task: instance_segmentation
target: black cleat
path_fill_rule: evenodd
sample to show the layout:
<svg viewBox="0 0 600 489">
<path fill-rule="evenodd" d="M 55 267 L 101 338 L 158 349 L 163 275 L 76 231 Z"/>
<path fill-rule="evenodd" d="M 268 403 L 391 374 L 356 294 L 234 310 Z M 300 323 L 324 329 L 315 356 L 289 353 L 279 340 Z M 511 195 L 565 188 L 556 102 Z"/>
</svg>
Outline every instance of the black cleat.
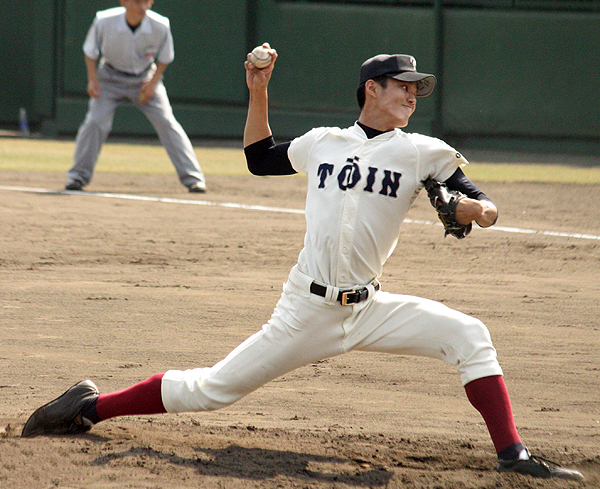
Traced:
<svg viewBox="0 0 600 489">
<path fill-rule="evenodd" d="M 74 180 L 68 182 L 65 187 L 65 190 L 72 191 L 80 191 L 83 189 L 83 185 L 80 181 L 76 180 Z"/>
<path fill-rule="evenodd" d="M 81 417 L 81 410 L 88 401 L 95 399 L 99 396 L 99 391 L 94 383 L 90 380 L 85 380 L 74 385 L 59 397 L 37 409 L 29 418 L 25 425 L 21 434 L 22 437 L 32 437 L 40 435 L 57 434 L 72 434 L 85 432 L 90 430 L 92 423 Z"/>
<path fill-rule="evenodd" d="M 563 467 L 556 463 L 537 456 L 530 455 L 529 460 L 518 460 L 504 461 L 500 460 L 496 469 L 499 472 L 511 472 L 523 474 L 541 478 L 557 478 L 582 481 L 584 478 L 580 471 Z"/>
</svg>

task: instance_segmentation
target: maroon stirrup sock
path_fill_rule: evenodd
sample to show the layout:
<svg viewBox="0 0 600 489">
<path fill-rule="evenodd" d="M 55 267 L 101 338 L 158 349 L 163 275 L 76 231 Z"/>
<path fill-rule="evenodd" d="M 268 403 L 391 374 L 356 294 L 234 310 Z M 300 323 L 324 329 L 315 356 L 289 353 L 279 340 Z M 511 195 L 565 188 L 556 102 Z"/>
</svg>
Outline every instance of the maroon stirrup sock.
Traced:
<svg viewBox="0 0 600 489">
<path fill-rule="evenodd" d="M 95 407 L 97 415 L 99 420 L 105 420 L 113 417 L 129 415 L 142 415 L 167 413 L 162 401 L 161 390 L 161 385 L 164 372 L 153 376 L 148 379 L 123 390 L 101 395 L 97 399 Z"/>
<path fill-rule="evenodd" d="M 481 414 L 486 424 L 497 453 L 509 447 L 521 443 L 514 421 L 511 405 L 507 389 L 502 376 L 498 375 L 477 379 L 465 385 L 465 390 L 468 398 L 471 403 Z"/>
</svg>

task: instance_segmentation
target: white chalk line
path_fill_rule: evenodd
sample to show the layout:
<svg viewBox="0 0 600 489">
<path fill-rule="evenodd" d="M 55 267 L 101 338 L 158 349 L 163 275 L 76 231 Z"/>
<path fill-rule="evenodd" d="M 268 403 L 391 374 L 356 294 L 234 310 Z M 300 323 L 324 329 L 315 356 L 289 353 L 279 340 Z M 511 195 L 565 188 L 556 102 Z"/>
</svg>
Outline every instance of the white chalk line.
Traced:
<svg viewBox="0 0 600 489">
<path fill-rule="evenodd" d="M 304 214 L 304 210 L 300 209 L 296 209 L 223 202 L 216 202 L 197 200 L 178 199 L 162 197 L 155 197 L 125 194 L 119 194 L 99 192 L 63 191 L 35 188 L 4 186 L 0 186 L 0 190 L 61 195 L 67 195 L 90 196 L 117 199 L 152 202 L 169 203 L 190 205 L 211 206 L 229 208 L 296 214 Z M 600 236 L 591 234 L 579 233 L 572 233 L 544 230 L 525 229 L 513 227 L 493 226 L 490 230 L 509 233 L 552 236 L 570 238 L 589 240 L 600 240 Z M 438 222 L 425 220 L 404 219 L 404 223 L 408 223 L 426 225 L 442 225 Z"/>
<path fill-rule="evenodd" d="M 304 214 L 304 210 L 243 204 L 223 202 L 216 202 L 197 200 L 176 199 L 163 197 L 155 197 L 125 194 L 118 194 L 98 192 L 64 191 L 59 191 L 46 189 L 19 187 L 14 187 L 0 186 L 0 190 L 28 192 L 59 195 L 68 195 L 89 196 L 118 199 L 152 202 L 171 203 L 191 205 L 212 206 L 231 208 L 277 212 L 282 212 L 298 214 Z"/>
</svg>

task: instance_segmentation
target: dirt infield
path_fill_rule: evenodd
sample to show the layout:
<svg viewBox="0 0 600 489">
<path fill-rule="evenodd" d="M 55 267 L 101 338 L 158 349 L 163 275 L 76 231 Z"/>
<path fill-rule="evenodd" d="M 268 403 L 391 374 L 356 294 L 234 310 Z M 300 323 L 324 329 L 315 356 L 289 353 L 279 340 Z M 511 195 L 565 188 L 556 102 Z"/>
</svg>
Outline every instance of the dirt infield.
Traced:
<svg viewBox="0 0 600 489">
<path fill-rule="evenodd" d="M 581 233 L 600 236 L 597 186 L 534 184 L 486 184 L 481 187 L 500 205 L 500 226 L 566 234 L 560 235 L 475 229 L 466 240 L 444 239 L 440 226 L 419 222 L 437 220 L 424 195 L 418 198 L 396 252 L 388 261 L 382 281 L 384 290 L 429 297 L 482 319 L 491 331 L 510 392 L 518 428 L 526 444 L 537 454 L 580 469 L 586 477 L 585 483 L 538 480 L 496 473 L 494 449 L 479 414 L 469 405 L 454 368 L 428 359 L 354 353 L 309 365 L 272 382 L 231 407 L 211 413 L 116 418 L 99 424 L 84 436 L 20 439 L 20 430 L 31 411 L 81 379 L 92 378 L 103 392 L 121 389 L 166 369 L 210 366 L 267 321 L 301 247 L 305 225 L 301 214 L 168 202 L 139 201 L 91 196 L 0 190 L 0 487 L 29 489 L 52 488 L 524 488 L 600 487 L 600 240 L 568 236 Z M 179 199 L 303 208 L 304 178 L 210 177 L 208 195 L 189 195 L 173 176 L 112 175 L 99 173 L 88 190 Z M 61 190 L 63 174 L 1 172 L 0 185 Z"/>
</svg>

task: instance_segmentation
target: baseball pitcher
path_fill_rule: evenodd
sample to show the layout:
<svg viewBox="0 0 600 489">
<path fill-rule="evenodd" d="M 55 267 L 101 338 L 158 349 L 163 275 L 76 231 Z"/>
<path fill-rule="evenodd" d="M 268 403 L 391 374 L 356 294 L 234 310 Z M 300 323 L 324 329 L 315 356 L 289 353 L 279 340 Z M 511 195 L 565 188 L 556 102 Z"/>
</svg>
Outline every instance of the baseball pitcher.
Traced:
<svg viewBox="0 0 600 489">
<path fill-rule="evenodd" d="M 167 371 L 117 393 L 100 394 L 92 381 L 79 382 L 60 397 L 35 411 L 25 426 L 23 436 L 86 431 L 94 424 L 117 415 L 208 411 L 226 407 L 270 381 L 296 368 L 354 350 L 429 357 L 442 360 L 456 368 L 470 402 L 482 415 L 498 455 L 497 471 L 519 473 L 537 477 L 555 477 L 582 480 L 582 474 L 531 454 L 521 440 L 514 423 L 510 401 L 488 328 L 479 320 L 428 299 L 385 292 L 379 282 L 385 262 L 398 243 L 402 223 L 417 194 L 425 188 L 448 233 L 464 239 L 473 223 L 486 228 L 497 220 L 497 207 L 461 171 L 468 161 L 454 149 L 438 139 L 402 131 L 414 112 L 419 98 L 430 96 L 436 85 L 435 76 L 417 71 L 414 57 L 406 55 L 379 55 L 365 61 L 360 69 L 357 90 L 360 115 L 355 124 L 348 128 L 318 127 L 288 143 L 275 144 L 269 124 L 267 88 L 278 56 L 271 48 L 272 63 L 260 70 L 248 59 L 245 64 L 250 100 L 244 135 L 245 153 L 250 171 L 257 175 L 285 175 L 300 172 L 307 174 L 306 231 L 303 248 L 291 272 L 270 321 L 213 367 Z"/>
</svg>

